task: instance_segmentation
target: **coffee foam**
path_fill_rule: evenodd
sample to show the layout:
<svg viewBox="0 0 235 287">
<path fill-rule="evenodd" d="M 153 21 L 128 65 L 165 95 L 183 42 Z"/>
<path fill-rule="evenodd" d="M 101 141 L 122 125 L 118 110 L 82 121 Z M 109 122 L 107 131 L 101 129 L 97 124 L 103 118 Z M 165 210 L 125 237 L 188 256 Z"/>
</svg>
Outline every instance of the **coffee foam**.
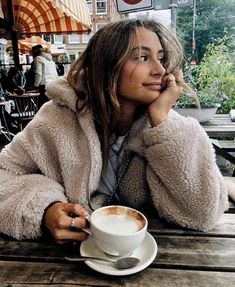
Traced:
<svg viewBox="0 0 235 287">
<path fill-rule="evenodd" d="M 106 209 L 102 210 L 96 214 L 96 215 L 93 222 L 95 225 L 97 227 L 103 231 L 108 233 L 120 235 L 126 235 L 134 233 L 142 229 L 145 225 L 145 220 L 142 215 L 134 210 L 128 209 L 124 207 L 117 206 L 113 206 Z"/>
<path fill-rule="evenodd" d="M 105 232 L 113 234 L 122 235 L 128 235 L 134 233 L 138 231 L 142 228 L 138 221 L 133 218 L 129 217 L 125 215 L 109 214 L 111 215 L 104 215 L 100 216 L 95 219 L 94 224 L 100 229 Z"/>
</svg>

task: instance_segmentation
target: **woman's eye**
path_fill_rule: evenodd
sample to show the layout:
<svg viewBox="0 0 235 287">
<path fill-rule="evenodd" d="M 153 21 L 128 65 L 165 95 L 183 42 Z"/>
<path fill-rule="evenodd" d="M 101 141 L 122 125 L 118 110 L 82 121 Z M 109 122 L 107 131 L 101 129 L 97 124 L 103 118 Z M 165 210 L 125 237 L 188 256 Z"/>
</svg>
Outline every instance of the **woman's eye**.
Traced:
<svg viewBox="0 0 235 287">
<path fill-rule="evenodd" d="M 164 62 L 164 58 L 159 58 L 158 60 L 162 65 Z"/>
<path fill-rule="evenodd" d="M 149 56 L 147 55 L 142 55 L 138 57 L 138 60 L 144 62 L 148 61 L 149 60 Z"/>
</svg>

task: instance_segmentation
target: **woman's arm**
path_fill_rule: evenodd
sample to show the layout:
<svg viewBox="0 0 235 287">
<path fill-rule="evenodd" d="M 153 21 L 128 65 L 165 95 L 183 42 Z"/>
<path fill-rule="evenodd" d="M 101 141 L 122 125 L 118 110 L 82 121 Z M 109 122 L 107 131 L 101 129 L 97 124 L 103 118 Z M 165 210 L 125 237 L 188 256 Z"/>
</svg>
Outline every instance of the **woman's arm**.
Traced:
<svg viewBox="0 0 235 287">
<path fill-rule="evenodd" d="M 11 143 L 4 148 L 0 154 L 0 232 L 1 232 L 19 239 L 28 238 L 35 238 L 41 235 L 41 225 L 43 225 L 53 236 L 57 242 L 61 243 L 71 240 L 82 240 L 86 238 L 86 234 L 80 230 L 71 230 L 70 226 L 73 216 L 79 228 L 87 226 L 87 221 L 83 218 L 87 211 L 78 203 L 67 203 L 68 201 L 77 201 L 81 200 L 84 206 L 86 203 L 86 190 L 85 185 L 82 192 L 79 184 L 81 181 L 79 176 L 87 178 L 86 173 L 79 172 L 81 159 L 82 147 L 80 146 L 79 135 L 75 113 L 64 107 L 49 102 L 41 108 L 32 121 L 28 124 L 24 130 L 16 135 Z"/>
<path fill-rule="evenodd" d="M 154 203 L 160 215 L 171 221 L 187 227 L 202 230 L 207 230 L 213 227 L 228 206 L 227 189 L 222 176 L 216 164 L 214 151 L 210 140 L 198 122 L 192 118 L 185 118 L 172 111 L 168 113 L 168 119 L 159 125 L 144 132 L 144 139 L 146 146 L 146 157 L 148 162 L 147 173 L 147 179 Z"/>
<path fill-rule="evenodd" d="M 35 159 L 36 153 L 43 153 L 42 144 L 38 144 L 38 147 L 26 130 L 23 132 L 16 135 L 12 142 L 4 148 L 0 154 L 0 231 L 10 236 L 12 236 L 18 239 L 29 238 L 35 238 L 41 235 L 41 231 L 40 227 L 44 211 L 49 204 L 56 201 L 67 202 L 67 199 L 64 194 L 64 188 L 56 178 L 46 176 L 41 173 Z"/>
</svg>

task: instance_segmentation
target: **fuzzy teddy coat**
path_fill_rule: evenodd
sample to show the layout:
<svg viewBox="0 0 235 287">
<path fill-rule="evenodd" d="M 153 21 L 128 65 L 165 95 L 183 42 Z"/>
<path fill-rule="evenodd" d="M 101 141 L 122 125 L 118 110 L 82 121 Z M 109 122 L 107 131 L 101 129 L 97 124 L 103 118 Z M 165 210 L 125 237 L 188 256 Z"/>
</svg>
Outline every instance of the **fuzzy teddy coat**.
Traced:
<svg viewBox="0 0 235 287">
<path fill-rule="evenodd" d="M 0 231 L 18 239 L 39 237 L 41 233 L 40 226 L 44 210 L 49 204 L 55 201 L 69 202 L 77 202 L 89 209 L 89 202 L 99 184 L 102 168 L 102 158 L 100 144 L 94 125 L 91 113 L 88 111 L 79 116 L 76 110 L 76 95 L 65 78 L 59 78 L 47 85 L 47 93 L 51 100 L 43 106 L 26 128 L 15 136 L 12 142 L 5 147 L 0 154 Z M 167 120 L 156 127 L 150 128 L 147 117 L 140 118 L 132 127 L 122 155 L 121 175 L 118 181 L 117 191 L 122 203 L 137 208 L 141 208 L 150 202 L 160 216 L 169 221 L 185 227 L 203 230 L 211 229 L 228 206 L 227 188 L 222 176 L 216 164 L 214 151 L 209 138 L 200 125 L 195 119 L 182 117 L 174 111 L 170 111 Z"/>
</svg>

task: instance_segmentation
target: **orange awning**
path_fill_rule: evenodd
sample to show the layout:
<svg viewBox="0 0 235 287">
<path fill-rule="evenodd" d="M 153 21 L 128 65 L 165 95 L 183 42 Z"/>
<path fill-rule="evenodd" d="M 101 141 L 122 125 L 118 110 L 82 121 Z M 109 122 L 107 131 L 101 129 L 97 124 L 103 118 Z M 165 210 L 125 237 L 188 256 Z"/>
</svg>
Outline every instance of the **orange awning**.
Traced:
<svg viewBox="0 0 235 287">
<path fill-rule="evenodd" d="M 50 50 L 51 44 L 44 40 L 39 36 L 31 36 L 33 37 L 18 40 L 18 48 L 21 53 L 27 53 L 31 54 L 32 52 L 32 47 L 36 45 L 40 44 L 44 47 L 42 48 L 48 48 L 46 49 Z M 6 50 L 11 49 L 12 49 L 12 44 L 10 40 L 9 40 L 6 46 Z"/>
<path fill-rule="evenodd" d="M 74 33 L 89 33 L 91 29 L 91 20 L 87 4 L 85 0 L 13 0 L 13 6 L 15 23 L 15 27 L 19 34 L 19 39 L 23 36 L 28 36 L 43 34 L 51 34 Z M 3 0 L 2 3 L 3 12 L 5 13 L 6 2 Z M 5 15 L 5 19 L 7 19 L 7 15 Z"/>
</svg>

